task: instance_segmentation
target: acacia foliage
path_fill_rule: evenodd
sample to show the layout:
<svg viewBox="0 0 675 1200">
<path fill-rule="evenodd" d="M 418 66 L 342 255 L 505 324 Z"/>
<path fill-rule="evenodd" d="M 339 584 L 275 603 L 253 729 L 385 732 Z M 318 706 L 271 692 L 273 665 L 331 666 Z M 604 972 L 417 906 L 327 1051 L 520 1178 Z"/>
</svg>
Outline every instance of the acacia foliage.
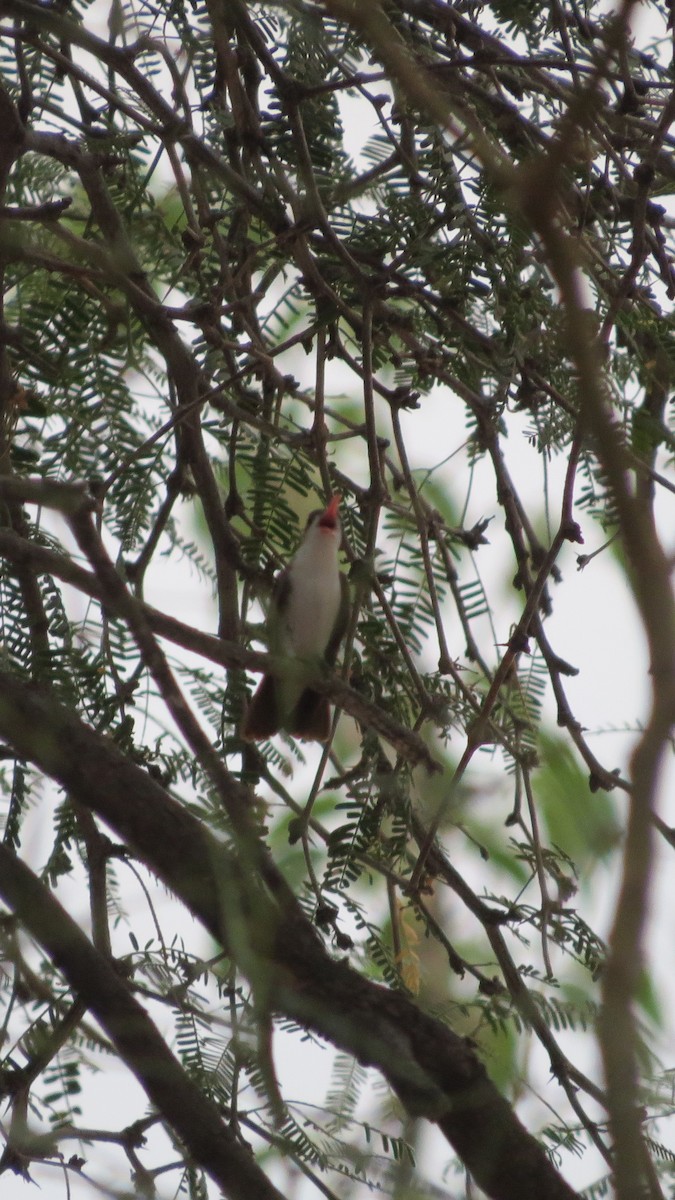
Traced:
<svg viewBox="0 0 675 1200">
<path fill-rule="evenodd" d="M 674 712 L 675 623 L 666 552 L 658 535 L 672 494 L 672 264 L 673 88 L 667 6 L 624 3 L 614 14 L 566 1 L 451 5 L 438 0 L 185 3 L 39 4 L 2 0 L 0 152 L 2 613 L 3 865 L 4 1169 L 88 1193 L 106 1176 L 102 1148 L 112 1145 L 142 1194 L 180 1186 L 191 1196 L 357 1195 L 370 1182 L 397 1196 L 456 1195 L 434 1157 L 415 1161 L 422 1117 L 437 1124 L 459 1162 L 490 1197 L 570 1197 L 573 1156 L 587 1153 L 591 1195 L 658 1196 L 669 1165 L 669 1080 L 653 1054 L 658 1006 L 640 969 L 655 837 L 674 840 L 656 811 L 656 786 Z M 237 735 L 274 570 L 291 555 L 307 508 L 340 491 L 354 606 L 341 678 L 318 680 L 345 714 L 325 755 L 283 739 L 247 748 Z M 653 688 L 644 714 L 627 699 L 624 721 L 635 726 L 631 762 L 604 760 L 569 690 L 578 670 L 551 633 L 576 554 L 589 579 L 596 568 L 584 542 L 617 546 L 648 648 Z M 326 1097 L 279 1069 L 275 1047 L 312 1034 L 338 1050 Z M 151 1102 L 92 1117 L 90 1073 L 120 1060 Z M 172 593 L 189 573 L 195 595 L 216 594 L 216 637 L 172 609 Z M 623 874 L 608 944 L 598 935 L 592 885 L 608 864 Z M 531 1085 L 544 1094 L 523 1128 L 515 1108 Z M 605 1079 L 583 1069 L 597 1038 Z M 90 904 L 89 940 L 71 923 Z M 544 1075 L 527 1060 L 535 1043 L 545 1051 Z M 367 1066 L 390 1086 L 373 1098 Z M 600 599 L 599 624 L 612 620 L 611 599 Z"/>
</svg>

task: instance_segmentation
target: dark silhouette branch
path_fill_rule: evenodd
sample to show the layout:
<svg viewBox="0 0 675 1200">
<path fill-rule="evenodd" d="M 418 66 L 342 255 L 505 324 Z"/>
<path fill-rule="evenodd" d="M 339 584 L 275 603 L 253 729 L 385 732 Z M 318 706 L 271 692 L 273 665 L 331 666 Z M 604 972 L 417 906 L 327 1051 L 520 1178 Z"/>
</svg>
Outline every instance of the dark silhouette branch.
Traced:
<svg viewBox="0 0 675 1200">
<path fill-rule="evenodd" d="M 247 1150 L 169 1050 L 156 1027 L 111 963 L 96 950 L 43 883 L 9 849 L 0 845 L 0 895 L 62 973 L 79 1002 L 96 1017 L 127 1066 L 132 1071 L 152 1102 L 182 1141 L 191 1158 L 204 1169 L 232 1200 L 283 1200 Z"/>
<path fill-rule="evenodd" d="M 495 1200 L 571 1200 L 576 1193 L 563 1181 L 538 1143 L 527 1133 L 492 1083 L 471 1044 L 422 1011 L 409 999 L 359 976 L 348 964 L 331 959 L 299 906 L 290 904 L 286 893 L 276 897 L 258 890 L 254 918 L 229 910 L 241 881 L 241 864 L 210 832 L 166 793 L 145 771 L 130 762 L 113 744 L 92 731 L 58 703 L 5 672 L 0 672 L 0 733 L 20 755 L 35 763 L 104 821 L 186 905 L 231 954 L 229 922 L 247 919 L 248 972 L 265 971 L 274 1008 L 383 1072 L 410 1113 L 436 1122 L 480 1185 Z M 97 1011 L 86 991 L 87 1005 Z"/>
</svg>

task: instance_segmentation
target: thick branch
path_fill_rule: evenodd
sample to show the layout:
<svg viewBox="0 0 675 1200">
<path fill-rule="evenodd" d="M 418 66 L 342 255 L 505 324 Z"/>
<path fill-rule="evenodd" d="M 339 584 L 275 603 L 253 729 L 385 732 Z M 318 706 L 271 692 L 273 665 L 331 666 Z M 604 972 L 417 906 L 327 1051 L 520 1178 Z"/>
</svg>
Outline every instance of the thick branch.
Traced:
<svg viewBox="0 0 675 1200">
<path fill-rule="evenodd" d="M 494 1087 L 470 1043 L 418 1009 L 410 999 L 360 977 L 348 964 L 331 959 L 299 907 L 277 907 L 272 897 L 261 891 L 254 919 L 248 926 L 249 946 L 272 977 L 271 994 L 277 1009 L 367 1063 L 379 1067 L 410 1112 L 436 1122 L 484 1191 L 496 1200 L 570 1200 L 575 1195 Z M 187 906 L 214 936 L 227 943 L 227 913 L 224 902 L 238 874 L 237 862 L 197 819 L 187 812 L 147 774 L 63 707 L 4 671 L 0 673 L 0 734 L 23 756 L 34 762 L 104 820 Z"/>
<path fill-rule="evenodd" d="M 0 844 L 0 894 L 25 927 L 49 955 L 83 1003 L 96 1016 L 122 1058 L 193 1157 L 232 1200 L 281 1200 L 281 1196 L 207 1099 L 172 1054 L 150 1018 L 112 966 L 92 945 L 44 884 L 10 851 Z"/>
</svg>

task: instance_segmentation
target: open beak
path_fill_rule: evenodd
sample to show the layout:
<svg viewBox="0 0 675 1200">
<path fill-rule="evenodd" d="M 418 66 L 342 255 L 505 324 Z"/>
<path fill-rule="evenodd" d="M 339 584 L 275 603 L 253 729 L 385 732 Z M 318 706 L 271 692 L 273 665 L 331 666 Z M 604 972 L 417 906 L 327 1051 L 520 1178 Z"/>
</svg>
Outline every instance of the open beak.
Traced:
<svg viewBox="0 0 675 1200">
<path fill-rule="evenodd" d="M 338 512 L 341 500 L 340 494 L 334 494 L 331 499 L 325 510 L 322 514 L 319 520 L 319 526 L 324 528 L 335 529 L 338 521 Z"/>
</svg>

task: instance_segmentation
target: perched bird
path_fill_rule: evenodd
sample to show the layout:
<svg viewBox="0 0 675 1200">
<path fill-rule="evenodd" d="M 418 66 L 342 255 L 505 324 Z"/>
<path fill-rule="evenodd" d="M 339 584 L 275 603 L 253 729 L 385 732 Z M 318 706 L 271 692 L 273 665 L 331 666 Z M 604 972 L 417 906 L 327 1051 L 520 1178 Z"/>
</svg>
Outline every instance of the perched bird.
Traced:
<svg viewBox="0 0 675 1200">
<path fill-rule="evenodd" d="M 338 513 L 340 496 L 334 495 L 325 509 L 310 514 L 302 541 L 292 560 L 276 579 L 268 621 L 268 648 L 270 653 L 307 661 L 309 666 L 333 665 L 348 622 L 349 594 L 347 579 L 338 568 L 338 557 L 341 541 L 341 525 Z M 264 675 L 246 711 L 240 733 L 245 740 L 265 740 L 282 729 L 295 736 L 309 740 L 327 741 L 330 735 L 330 706 L 327 698 L 296 678 L 286 678 L 280 673 Z"/>
</svg>

